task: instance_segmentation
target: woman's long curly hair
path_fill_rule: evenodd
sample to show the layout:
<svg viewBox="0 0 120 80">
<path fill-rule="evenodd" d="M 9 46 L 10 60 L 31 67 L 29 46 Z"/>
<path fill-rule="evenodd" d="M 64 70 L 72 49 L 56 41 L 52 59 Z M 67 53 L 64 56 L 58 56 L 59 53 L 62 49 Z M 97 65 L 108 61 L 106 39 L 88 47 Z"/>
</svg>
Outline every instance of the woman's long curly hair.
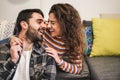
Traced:
<svg viewBox="0 0 120 80">
<path fill-rule="evenodd" d="M 73 52 L 73 55 L 78 54 L 80 54 L 84 52 L 84 44 L 83 37 L 82 28 L 81 19 L 78 12 L 74 7 L 67 3 L 63 4 L 64 3 L 57 3 L 59 4 L 54 4 L 51 8 L 49 14 L 52 13 L 53 13 L 58 21 L 58 22 L 60 25 L 62 36 L 64 38 L 66 47 L 68 50 L 68 52 L 72 54 Z"/>
</svg>

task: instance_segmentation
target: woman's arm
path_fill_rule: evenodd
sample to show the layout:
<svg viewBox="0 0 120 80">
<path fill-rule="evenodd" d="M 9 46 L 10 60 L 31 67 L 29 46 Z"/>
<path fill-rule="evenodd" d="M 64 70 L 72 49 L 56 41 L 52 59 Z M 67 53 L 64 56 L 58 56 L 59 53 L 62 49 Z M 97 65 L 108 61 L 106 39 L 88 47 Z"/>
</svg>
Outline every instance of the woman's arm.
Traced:
<svg viewBox="0 0 120 80">
<path fill-rule="evenodd" d="M 69 60 L 70 62 L 63 61 L 59 66 L 63 71 L 68 72 L 74 74 L 80 74 L 82 69 L 83 64 L 82 63 L 82 58 L 79 54 L 78 56 L 69 56 Z"/>
<path fill-rule="evenodd" d="M 60 55 L 59 57 L 58 54 L 56 53 L 58 53 L 55 49 L 48 47 L 46 48 L 46 52 L 48 52 L 48 55 L 54 58 L 59 67 L 64 71 L 67 72 L 74 74 L 79 74 L 81 72 L 83 64 L 82 63 L 82 55 L 73 55 L 69 56 L 71 55 L 68 56 L 69 62 L 65 61 L 61 58 L 60 59 Z"/>
</svg>

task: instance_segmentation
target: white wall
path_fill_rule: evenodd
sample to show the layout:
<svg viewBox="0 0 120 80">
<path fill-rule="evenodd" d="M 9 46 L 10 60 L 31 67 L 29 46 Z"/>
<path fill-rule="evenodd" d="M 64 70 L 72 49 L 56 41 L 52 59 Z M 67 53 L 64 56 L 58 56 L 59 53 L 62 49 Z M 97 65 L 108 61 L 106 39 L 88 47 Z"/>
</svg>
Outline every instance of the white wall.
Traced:
<svg viewBox="0 0 120 80">
<path fill-rule="evenodd" d="M 82 19 L 91 20 L 92 17 L 99 17 L 99 14 L 102 13 L 116 13 L 114 14 L 118 13 L 116 14 L 120 13 L 120 0 L 1 0 L 0 5 L 0 20 L 3 19 L 11 20 L 16 19 L 18 12 L 23 9 L 28 8 L 39 8 L 43 10 L 41 11 L 43 11 L 45 15 L 45 19 L 49 18 L 48 17 L 48 13 L 51 6 L 56 3 L 69 3 L 73 5 L 79 12 Z"/>
<path fill-rule="evenodd" d="M 99 17 L 99 14 L 103 13 L 107 13 L 116 14 L 117 12 L 117 14 L 119 13 L 120 15 L 120 0 L 42 0 L 42 4 L 41 7 L 45 14 L 46 15 L 48 15 L 48 14 L 50 7 L 55 3 L 59 3 L 57 2 L 64 3 L 69 3 L 71 4 L 78 10 L 80 15 L 82 19 L 91 20 L 92 17 Z M 47 20 L 47 16 L 46 17 Z"/>
<path fill-rule="evenodd" d="M 0 21 L 1 19 L 4 20 L 15 20 L 18 14 L 22 9 L 31 8 L 40 8 L 40 0 L 1 0 L 0 3 Z"/>
</svg>

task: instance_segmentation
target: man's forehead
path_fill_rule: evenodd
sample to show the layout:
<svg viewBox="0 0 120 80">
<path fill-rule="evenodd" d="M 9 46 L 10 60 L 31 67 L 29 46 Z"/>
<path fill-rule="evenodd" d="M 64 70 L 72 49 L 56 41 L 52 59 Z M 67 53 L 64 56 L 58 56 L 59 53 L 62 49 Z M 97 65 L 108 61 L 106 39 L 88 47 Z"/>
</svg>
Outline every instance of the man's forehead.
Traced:
<svg viewBox="0 0 120 80">
<path fill-rule="evenodd" d="M 44 19 L 42 15 L 38 13 L 33 13 L 32 16 L 32 18 L 39 20 L 43 20 Z"/>
</svg>

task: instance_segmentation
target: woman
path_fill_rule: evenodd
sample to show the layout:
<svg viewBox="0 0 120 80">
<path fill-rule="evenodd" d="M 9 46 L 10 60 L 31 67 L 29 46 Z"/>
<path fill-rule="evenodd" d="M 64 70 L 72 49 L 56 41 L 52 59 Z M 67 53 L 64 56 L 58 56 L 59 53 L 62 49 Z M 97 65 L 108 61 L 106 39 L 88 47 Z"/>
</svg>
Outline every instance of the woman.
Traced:
<svg viewBox="0 0 120 80">
<path fill-rule="evenodd" d="M 80 17 L 78 12 L 74 7 L 69 4 L 62 4 L 58 3 L 60 4 L 54 4 L 51 8 L 49 12 L 48 26 L 49 32 L 46 31 L 44 35 L 43 33 L 43 44 L 47 45 L 48 47 L 45 48 L 48 55 L 54 58 L 56 62 L 58 67 L 62 70 L 66 72 L 68 72 L 74 74 L 80 74 L 81 70 L 82 72 L 83 60 L 84 44 L 82 32 L 82 26 Z M 67 60 L 64 60 L 64 58 L 67 58 Z"/>
<path fill-rule="evenodd" d="M 69 4 L 56 4 L 52 6 L 49 12 L 48 26 L 49 28 L 50 34 L 53 38 L 57 38 L 56 37 L 61 39 L 65 43 L 65 47 L 67 51 L 67 53 L 60 54 L 61 53 L 59 53 L 54 49 L 50 47 L 46 48 L 46 50 L 48 53 L 48 55 L 52 56 L 55 60 L 59 67 L 60 68 L 64 71 L 71 73 L 78 74 L 81 72 L 82 68 L 82 55 L 84 47 L 82 32 L 82 28 L 81 21 L 80 17 L 76 9 Z M 65 54 L 68 56 L 68 60 L 69 62 L 64 61 L 62 58 L 64 55 Z"/>
</svg>

